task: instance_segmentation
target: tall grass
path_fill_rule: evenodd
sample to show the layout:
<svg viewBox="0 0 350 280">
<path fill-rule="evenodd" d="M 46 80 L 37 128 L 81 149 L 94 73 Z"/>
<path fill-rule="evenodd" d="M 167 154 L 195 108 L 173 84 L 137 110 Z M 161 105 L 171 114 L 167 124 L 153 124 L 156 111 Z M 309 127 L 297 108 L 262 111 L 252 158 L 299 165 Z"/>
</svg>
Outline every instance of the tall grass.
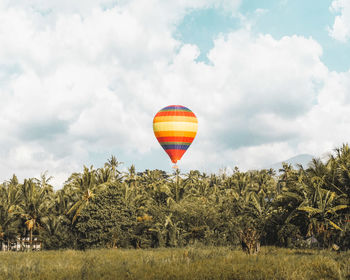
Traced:
<svg viewBox="0 0 350 280">
<path fill-rule="evenodd" d="M 107 249 L 83 251 L 68 250 L 64 251 L 20 252 L 0 252 L 0 279 L 202 279 L 299 279 L 350 279 L 350 252 L 338 254 L 330 251 L 294 250 L 269 247 L 262 248 L 261 254 L 254 256 L 249 256 L 239 250 L 232 250 L 228 248 L 221 248 L 214 247 L 208 248 L 157 249 L 153 250 L 141 250 Z"/>
</svg>

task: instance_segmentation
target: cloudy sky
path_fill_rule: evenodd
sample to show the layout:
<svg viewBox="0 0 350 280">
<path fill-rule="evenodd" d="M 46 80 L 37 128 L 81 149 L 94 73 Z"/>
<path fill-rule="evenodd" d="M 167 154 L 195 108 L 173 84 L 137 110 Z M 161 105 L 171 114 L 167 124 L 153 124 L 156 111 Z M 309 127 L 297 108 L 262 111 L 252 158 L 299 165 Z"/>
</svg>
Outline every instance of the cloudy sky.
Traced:
<svg viewBox="0 0 350 280">
<path fill-rule="evenodd" d="M 162 108 L 171 104 L 181 104 L 191 109 L 198 116 L 199 128 L 196 139 L 179 164 L 182 170 L 197 169 L 212 173 L 226 166 L 238 166 L 243 169 L 259 168 L 304 153 L 321 156 L 350 139 L 350 0 L 344 0 L 129 0 L 0 0 L 0 181 L 8 179 L 15 173 L 21 178 L 37 176 L 46 171 L 54 177 L 53 184 L 58 189 L 72 172 L 81 171 L 84 165 L 99 167 L 113 154 L 123 163 L 123 169 L 135 163 L 137 171 L 158 168 L 171 172 L 171 162 L 154 137 L 152 126 L 153 116 Z"/>
</svg>

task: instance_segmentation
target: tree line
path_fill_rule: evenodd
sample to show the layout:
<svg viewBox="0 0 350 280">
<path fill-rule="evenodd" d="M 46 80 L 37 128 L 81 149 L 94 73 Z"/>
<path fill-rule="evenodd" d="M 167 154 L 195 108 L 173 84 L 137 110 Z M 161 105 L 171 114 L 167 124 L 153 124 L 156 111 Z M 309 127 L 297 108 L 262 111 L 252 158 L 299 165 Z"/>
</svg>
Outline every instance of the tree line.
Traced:
<svg viewBox="0 0 350 280">
<path fill-rule="evenodd" d="M 240 245 L 249 253 L 256 253 L 261 245 L 273 245 L 287 247 L 307 247 L 313 244 L 321 248 L 336 247 L 346 251 L 350 246 L 350 147 L 346 143 L 330 155 L 327 161 L 314 158 L 306 168 L 300 165 L 295 168 L 285 162 L 278 172 L 271 169 L 242 172 L 236 167 L 232 174 L 207 174 L 194 170 L 182 175 L 178 169 L 172 175 L 160 170 L 147 170 L 137 173 L 133 164 L 126 173 L 120 171 L 120 163 L 113 155 L 102 168 L 85 167 L 81 173 L 73 173 L 59 190 L 54 190 L 46 173 L 42 174 L 40 178 L 29 178 L 20 183 L 15 175 L 0 185 L 0 241 L 13 240 L 19 237 L 28 237 L 31 244 L 34 237 L 40 239 L 45 249 L 60 249 L 64 248 L 81 249 L 106 247 L 111 248 L 119 247 L 128 248 L 180 247 L 198 243 L 215 246 L 235 246 Z"/>
</svg>

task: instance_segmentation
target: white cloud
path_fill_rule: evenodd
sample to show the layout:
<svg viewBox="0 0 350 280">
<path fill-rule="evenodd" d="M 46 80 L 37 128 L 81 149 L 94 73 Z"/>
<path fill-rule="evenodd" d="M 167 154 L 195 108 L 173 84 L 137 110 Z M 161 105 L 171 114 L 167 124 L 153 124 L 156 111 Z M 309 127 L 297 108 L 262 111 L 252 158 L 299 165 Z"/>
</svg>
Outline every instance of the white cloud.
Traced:
<svg viewBox="0 0 350 280">
<path fill-rule="evenodd" d="M 174 76 L 178 78 L 175 83 L 178 87 L 187 89 L 191 94 L 186 97 L 187 104 L 191 104 L 201 118 L 199 120 L 200 129 L 198 142 L 191 149 L 191 155 L 195 154 L 193 161 L 190 157 L 183 160 L 182 164 L 189 168 L 195 166 L 200 169 L 212 167 L 223 168 L 223 162 L 237 165 L 245 169 L 262 167 L 274 162 L 278 162 L 299 153 L 314 152 L 315 149 L 302 150 L 301 146 L 294 143 L 303 143 L 305 137 L 300 130 L 300 123 L 306 126 L 305 117 L 317 105 L 319 92 L 329 75 L 328 70 L 320 60 L 322 49 L 316 41 L 298 36 L 287 37 L 277 40 L 268 35 L 253 36 L 248 30 L 240 30 L 217 38 L 215 45 L 208 56 L 213 66 L 192 62 L 189 66 L 187 61 L 175 61 L 172 69 L 178 69 Z M 192 60 L 197 56 L 193 51 Z M 196 100 L 200 99 L 200 104 L 196 105 Z M 181 68 L 177 63 L 184 64 Z"/>
<path fill-rule="evenodd" d="M 299 123 L 299 127 L 303 141 L 299 143 L 299 149 L 305 150 L 306 149 L 311 153 L 320 155 L 325 152 L 329 151 L 330 153 L 333 148 L 349 141 L 350 137 L 350 132 L 348 128 L 350 124 L 350 98 L 349 94 L 350 88 L 350 72 L 340 73 L 333 72 L 329 74 L 325 80 L 324 86 L 320 91 L 318 97 L 318 103 L 303 117 Z"/>
<path fill-rule="evenodd" d="M 163 74 L 175 58 L 180 59 L 186 48 L 177 55 L 180 44 L 172 35 L 177 23 L 189 10 L 223 5 L 234 13 L 239 1 L 231 1 L 232 6 L 212 0 L 202 1 L 115 1 L 108 0 L 94 1 L 66 1 L 18 0 L 6 1 L 0 3 L 0 89 L 2 100 L 0 107 L 0 125 L 4 132 L 0 139 L 3 156 L 1 174 L 2 179 L 9 178 L 11 172 L 19 173 L 20 177 L 27 176 L 37 176 L 46 169 L 61 180 L 64 174 L 68 175 L 88 160 L 91 154 L 122 150 L 131 153 L 142 154 L 157 146 L 150 130 L 153 113 L 161 107 L 170 95 L 169 91 L 162 92 L 162 84 Z M 140 138 L 144 142 L 140 146 Z"/>
<path fill-rule="evenodd" d="M 347 0 L 334 0 L 331 5 L 330 10 L 335 13 L 340 13 L 340 15 L 336 15 L 332 28 L 329 29 L 329 32 L 330 36 L 337 40 L 344 42 L 346 42 L 350 37 L 350 2 Z"/>
</svg>

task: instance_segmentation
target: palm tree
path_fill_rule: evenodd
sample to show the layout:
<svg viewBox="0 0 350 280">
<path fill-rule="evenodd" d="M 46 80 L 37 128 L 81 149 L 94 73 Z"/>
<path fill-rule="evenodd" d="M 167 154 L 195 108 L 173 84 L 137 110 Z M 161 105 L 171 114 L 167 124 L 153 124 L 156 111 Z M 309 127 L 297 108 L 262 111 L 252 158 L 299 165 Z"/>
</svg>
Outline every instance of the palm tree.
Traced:
<svg viewBox="0 0 350 280">
<path fill-rule="evenodd" d="M 105 167 L 107 167 L 111 169 L 111 175 L 113 179 L 120 182 L 122 179 L 121 173 L 118 169 L 119 166 L 123 164 L 123 162 L 119 162 L 116 157 L 112 155 L 110 159 L 109 158 L 105 164 Z"/>
<path fill-rule="evenodd" d="M 29 232 L 30 236 L 30 245 L 32 249 L 33 232 L 42 228 L 42 220 L 48 213 L 48 209 L 51 207 L 53 190 L 52 186 L 46 184 L 42 185 L 38 184 L 35 179 L 25 179 L 23 184 L 21 186 L 21 198 L 20 208 L 21 216 L 25 219 L 25 223 L 26 227 Z"/>
<path fill-rule="evenodd" d="M 136 170 L 134 165 L 131 165 L 129 169 L 128 167 L 128 172 L 125 174 L 124 178 L 124 182 L 126 182 L 130 187 L 134 187 L 138 179 L 139 179 L 137 173 L 136 175 Z"/>
<path fill-rule="evenodd" d="M 335 183 L 341 190 L 341 192 L 346 194 L 348 199 L 348 204 L 350 201 L 350 148 L 348 144 L 346 144 L 341 147 L 342 148 L 338 148 L 334 151 L 336 151 L 336 155 L 335 157 L 331 157 L 330 161 L 332 161 L 333 162 L 336 175 L 336 183 Z"/>
<path fill-rule="evenodd" d="M 14 174 L 12 179 L 6 182 L 0 186 L 0 240 L 8 239 L 8 243 L 11 238 L 15 238 L 17 234 L 19 223 L 19 218 L 20 209 L 19 205 L 21 200 L 21 194 L 17 178 Z"/>
<path fill-rule="evenodd" d="M 310 199 L 305 201 L 296 209 L 307 214 L 309 220 L 308 231 L 307 235 L 311 236 L 313 235 L 321 237 L 323 239 L 323 243 L 329 246 L 329 243 L 331 234 L 331 230 L 338 230 L 342 231 L 341 227 L 337 224 L 336 220 L 337 216 L 337 212 L 342 210 L 348 208 L 349 206 L 345 204 L 341 204 L 337 203 L 339 196 L 334 192 L 327 190 L 321 188 L 316 180 L 314 184 L 315 190 L 315 195 Z"/>
<path fill-rule="evenodd" d="M 66 183 L 64 189 L 69 193 L 73 193 L 73 197 L 74 203 L 70 208 L 66 214 L 73 214 L 72 223 L 74 223 L 82 211 L 90 201 L 93 196 L 94 196 L 96 192 L 106 187 L 105 183 L 102 175 L 102 182 L 98 180 L 97 171 L 91 165 L 90 169 L 85 166 L 84 165 L 84 169 L 83 173 L 73 173 Z"/>
</svg>

